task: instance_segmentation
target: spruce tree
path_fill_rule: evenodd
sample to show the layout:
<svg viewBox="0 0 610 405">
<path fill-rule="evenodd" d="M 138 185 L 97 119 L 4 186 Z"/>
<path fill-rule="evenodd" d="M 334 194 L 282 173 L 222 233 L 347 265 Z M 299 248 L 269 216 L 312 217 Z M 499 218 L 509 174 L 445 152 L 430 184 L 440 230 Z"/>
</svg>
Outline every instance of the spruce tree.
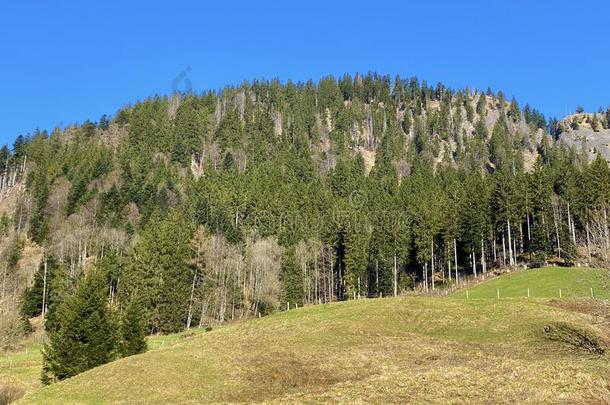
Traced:
<svg viewBox="0 0 610 405">
<path fill-rule="evenodd" d="M 487 100 L 486 99 L 486 95 L 481 93 L 479 97 L 477 102 L 476 109 L 477 115 L 478 113 L 480 117 L 484 117 L 486 114 L 486 104 Z"/>
<path fill-rule="evenodd" d="M 511 101 L 510 106 L 509 114 L 515 124 L 517 121 L 518 123 L 521 118 L 521 114 L 519 106 L 517 102 L 514 97 L 513 97 Z"/>
<path fill-rule="evenodd" d="M 145 326 L 143 317 L 144 315 L 140 304 L 135 300 L 128 304 L 123 313 L 120 326 L 120 339 L 121 337 L 120 350 L 121 356 L 125 357 L 145 352 L 147 348 L 147 344 L 145 338 Z"/>
<path fill-rule="evenodd" d="M 42 382 L 47 384 L 55 380 L 62 380 L 112 360 L 117 346 L 116 328 L 111 319 L 105 294 L 105 284 L 103 278 L 96 272 L 88 275 L 81 283 L 73 295 L 69 296 L 59 307 L 57 317 L 59 325 L 58 330 L 49 332 L 49 342 L 43 346 L 43 361 Z"/>
<path fill-rule="evenodd" d="M 30 318 L 40 315 L 43 311 L 43 300 L 44 298 L 45 311 L 51 304 L 50 299 L 51 281 L 55 276 L 56 269 L 58 268 L 58 263 L 54 256 L 50 256 L 42 260 L 37 271 L 34 275 L 34 281 L 33 285 L 27 288 L 24 292 L 21 311 L 23 316 Z"/>
<path fill-rule="evenodd" d="M 179 211 L 171 211 L 167 218 L 163 219 L 156 215 L 151 218 L 134 249 L 130 262 L 125 272 L 124 283 L 120 291 L 123 299 L 127 301 L 137 298 L 143 307 L 147 328 L 150 333 L 161 332 L 165 333 L 178 332 L 184 327 L 188 308 L 191 279 L 188 262 L 190 255 L 189 243 L 192 226 Z"/>
</svg>

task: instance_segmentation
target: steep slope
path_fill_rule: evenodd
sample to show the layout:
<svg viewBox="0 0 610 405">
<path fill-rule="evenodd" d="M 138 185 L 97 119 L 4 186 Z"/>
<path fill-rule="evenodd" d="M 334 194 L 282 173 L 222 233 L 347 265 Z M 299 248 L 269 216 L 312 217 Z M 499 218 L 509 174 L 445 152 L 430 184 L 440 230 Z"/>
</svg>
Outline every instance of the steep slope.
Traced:
<svg viewBox="0 0 610 405">
<path fill-rule="evenodd" d="M 213 402 L 355 402 L 365 400 L 375 402 L 448 403 L 552 402 L 587 403 L 610 400 L 607 377 L 610 370 L 607 356 L 594 355 L 545 338 L 543 328 L 550 323 L 564 322 L 598 336 L 607 336 L 607 330 L 591 316 L 563 310 L 535 300 L 483 300 L 471 301 L 436 298 L 411 298 L 362 300 L 298 309 L 255 320 L 220 327 L 208 332 L 186 333 L 174 344 L 99 367 L 25 397 L 20 403 L 190 403 Z"/>
</svg>

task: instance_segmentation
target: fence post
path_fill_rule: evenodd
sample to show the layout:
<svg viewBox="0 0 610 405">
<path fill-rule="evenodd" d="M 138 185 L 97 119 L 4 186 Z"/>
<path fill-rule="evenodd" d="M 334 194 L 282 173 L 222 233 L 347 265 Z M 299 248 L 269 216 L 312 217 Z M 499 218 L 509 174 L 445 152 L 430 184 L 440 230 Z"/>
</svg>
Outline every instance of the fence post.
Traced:
<svg viewBox="0 0 610 405">
<path fill-rule="evenodd" d="M 560 287 L 559 292 L 559 296 L 561 300 L 562 297 L 562 291 Z"/>
<path fill-rule="evenodd" d="M 594 298 L 593 290 L 592 286 L 590 289 L 591 293 L 591 297 Z"/>
<path fill-rule="evenodd" d="M 466 295 L 467 301 L 469 298 L 469 292 L 470 291 L 466 290 Z"/>
<path fill-rule="evenodd" d="M 528 286 L 527 291 L 527 298 L 530 298 L 530 290 Z"/>
</svg>

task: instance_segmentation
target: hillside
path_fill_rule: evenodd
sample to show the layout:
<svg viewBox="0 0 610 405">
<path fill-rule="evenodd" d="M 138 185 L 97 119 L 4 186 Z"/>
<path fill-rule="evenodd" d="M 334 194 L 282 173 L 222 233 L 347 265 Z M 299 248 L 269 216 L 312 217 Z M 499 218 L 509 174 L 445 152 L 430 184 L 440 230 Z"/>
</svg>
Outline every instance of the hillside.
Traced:
<svg viewBox="0 0 610 405">
<path fill-rule="evenodd" d="M 136 290 L 142 292 L 149 333 L 179 331 L 187 325 L 187 311 L 193 324 L 213 324 L 270 313 L 290 302 L 301 305 L 412 290 L 425 281 L 426 286 L 451 269 L 437 262 L 437 274 L 427 274 L 427 258 L 436 253 L 448 258 L 450 245 L 457 249 L 459 272 L 469 273 L 473 244 L 498 245 L 504 224 L 492 223 L 491 199 L 477 201 L 481 186 L 491 192 L 495 178 L 478 176 L 502 171 L 522 175 L 532 170 L 537 157 L 548 157 L 554 144 L 546 134 L 546 119 L 535 109 L 507 100 L 502 92 L 450 89 L 440 83 L 434 86 L 420 80 L 368 73 L 303 82 L 255 81 L 197 94 L 191 92 L 152 97 L 123 106 L 112 116 L 17 137 L 11 149 L 3 147 L 0 154 L 0 266 L 3 270 L 0 309 L 14 330 L 22 325 L 19 318 L 38 317 L 76 289 L 84 275 L 97 268 L 105 274 L 109 301 L 120 311 Z M 173 289 L 143 288 L 141 279 L 173 280 Z M 166 310 L 157 312 L 154 303 L 158 295 L 174 297 Z M 482 230 L 497 227 L 495 238 L 489 231 L 486 240 L 479 242 Z M 0 340 L 5 347 L 16 342 L 13 334 Z M 550 216 L 550 198 L 544 197 L 545 217 Z M 241 270 L 245 267 L 257 269 L 244 280 Z M 551 253 L 553 242 L 544 243 L 545 254 Z M 519 250 L 527 249 L 530 240 L 519 243 Z M 525 213 L 509 213 L 525 222 Z M 567 153 L 558 146 L 556 155 Z"/>
<path fill-rule="evenodd" d="M 371 402 L 500 403 L 514 402 L 527 403 L 551 402 L 586 403 L 607 401 L 610 397 L 607 379 L 610 367 L 607 357 L 594 355 L 544 338 L 543 326 L 564 321 L 606 337 L 609 330 L 592 316 L 564 310 L 536 300 L 460 300 L 412 297 L 408 298 L 363 300 L 297 309 L 264 318 L 215 328 L 209 332 L 187 332 L 167 344 L 140 355 L 119 360 L 36 392 L 18 403 L 108 403 L 289 402 L 357 402 L 366 397 Z"/>
<path fill-rule="evenodd" d="M 457 279 L 467 280 L 493 269 L 543 265 L 547 261 L 603 267 L 610 265 L 610 236 L 608 220 L 610 169 L 604 159 L 590 160 L 551 136 L 546 118 L 536 109 L 505 98 L 501 91 L 454 90 L 438 84 L 371 73 L 305 82 L 255 81 L 197 94 L 191 92 L 153 97 L 127 105 L 111 116 L 17 138 L 12 149 L 0 149 L 0 263 L 2 286 L 0 290 L 0 349 L 16 347 L 30 332 L 29 319 L 45 318 L 43 326 L 55 348 L 70 347 L 46 359 L 45 380 L 61 380 L 114 359 L 130 338 L 142 348 L 144 335 L 166 334 L 262 317 L 293 307 L 453 288 Z M 71 336 L 75 328 L 100 345 L 87 345 Z"/>
<path fill-rule="evenodd" d="M 559 299 L 561 289 L 561 298 L 569 298 L 584 299 L 588 298 L 605 299 L 610 299 L 610 272 L 606 269 L 595 269 L 579 267 L 572 268 L 558 267 L 550 267 L 539 269 L 531 269 L 508 273 L 485 281 L 473 287 L 454 292 L 451 296 L 455 298 L 466 299 L 496 299 L 499 294 L 502 299 L 506 298 L 523 299 L 529 296 L 533 299 Z"/>
</svg>

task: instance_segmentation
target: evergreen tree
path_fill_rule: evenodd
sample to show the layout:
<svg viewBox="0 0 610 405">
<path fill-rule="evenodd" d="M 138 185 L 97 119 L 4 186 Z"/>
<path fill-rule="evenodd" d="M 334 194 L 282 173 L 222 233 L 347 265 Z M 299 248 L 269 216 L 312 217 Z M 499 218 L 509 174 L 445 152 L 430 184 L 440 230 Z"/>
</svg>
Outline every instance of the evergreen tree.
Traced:
<svg viewBox="0 0 610 405">
<path fill-rule="evenodd" d="M 515 123 L 520 121 L 521 117 L 521 114 L 519 106 L 515 98 L 513 97 L 510 104 L 509 114 L 511 118 Z"/>
<path fill-rule="evenodd" d="M 191 278 L 188 263 L 190 255 L 189 243 L 192 227 L 180 212 L 172 211 L 165 220 L 158 217 L 152 217 L 135 248 L 128 266 L 121 292 L 123 298 L 128 302 L 135 298 L 143 307 L 147 329 L 151 333 L 161 332 L 165 333 L 181 331 L 184 326 L 187 314 Z"/>
<path fill-rule="evenodd" d="M 592 116 L 590 124 L 591 124 L 591 128 L 596 132 L 599 131 L 599 121 L 597 116 L 598 115 L 594 113 Z"/>
<path fill-rule="evenodd" d="M 56 278 L 58 277 L 59 264 L 54 256 L 50 256 L 42 260 L 37 271 L 34 275 L 34 281 L 33 285 L 25 289 L 22 304 L 21 312 L 23 316 L 28 318 L 35 317 L 41 314 L 43 310 L 43 301 L 44 299 L 45 310 L 53 304 L 53 299 L 57 294 L 51 294 L 52 288 Z"/>
<path fill-rule="evenodd" d="M 284 256 L 282 262 L 282 269 L 283 299 L 284 305 L 290 305 L 294 307 L 295 304 L 302 304 L 304 300 L 303 291 L 303 277 L 302 270 L 297 261 L 294 247 L 291 247 Z"/>
<path fill-rule="evenodd" d="M 38 244 L 42 244 L 48 233 L 48 222 L 45 216 L 45 208 L 49 192 L 49 188 L 46 177 L 46 171 L 44 167 L 36 170 L 34 177 L 33 193 L 35 200 L 34 212 L 30 224 L 29 233 L 32 239 Z"/>
<path fill-rule="evenodd" d="M 110 317 L 105 291 L 103 278 L 95 272 L 86 277 L 72 296 L 68 297 L 59 307 L 57 316 L 59 325 L 58 330 L 49 332 L 49 341 L 43 348 L 43 363 L 42 382 L 47 384 L 55 380 L 62 380 L 73 376 L 97 366 L 111 361 L 114 357 L 117 344 L 116 329 Z"/>
<path fill-rule="evenodd" d="M 145 327 L 143 310 L 138 302 L 134 300 L 128 304 L 123 312 L 120 325 L 120 336 L 121 340 L 120 345 L 120 352 L 122 357 L 125 357 L 145 352 L 147 348 L 147 344 L 145 338 Z"/>
<path fill-rule="evenodd" d="M 486 95 L 482 93 L 481 93 L 478 99 L 478 101 L 476 107 L 476 111 L 478 115 L 479 113 L 480 118 L 484 117 L 486 114 L 486 106 L 487 102 Z"/>
<path fill-rule="evenodd" d="M 506 167 L 510 167 L 513 160 L 512 156 L 513 146 L 510 140 L 506 123 L 502 115 L 495 124 L 492 133 L 490 141 L 490 159 L 498 171 Z"/>
</svg>

